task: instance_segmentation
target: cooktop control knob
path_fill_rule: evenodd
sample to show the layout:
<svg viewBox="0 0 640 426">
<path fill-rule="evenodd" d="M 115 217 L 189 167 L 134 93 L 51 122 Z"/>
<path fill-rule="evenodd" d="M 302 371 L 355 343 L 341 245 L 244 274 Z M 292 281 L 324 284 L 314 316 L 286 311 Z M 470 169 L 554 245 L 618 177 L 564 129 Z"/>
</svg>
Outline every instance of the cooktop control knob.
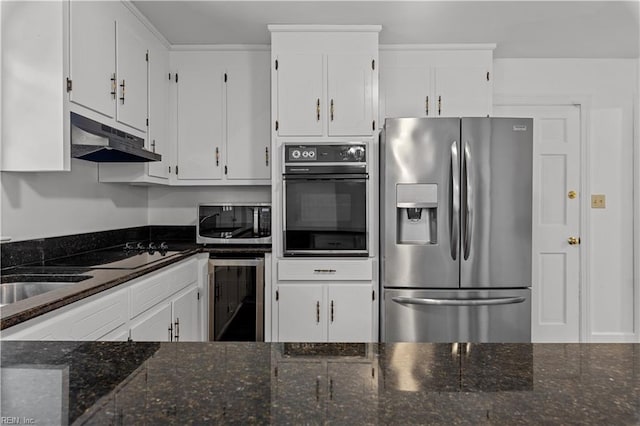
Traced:
<svg viewBox="0 0 640 426">
<path fill-rule="evenodd" d="M 292 151 L 291 150 L 291 154 L 292 158 L 296 159 L 300 158 L 301 154 L 300 150 L 296 149 Z"/>
</svg>

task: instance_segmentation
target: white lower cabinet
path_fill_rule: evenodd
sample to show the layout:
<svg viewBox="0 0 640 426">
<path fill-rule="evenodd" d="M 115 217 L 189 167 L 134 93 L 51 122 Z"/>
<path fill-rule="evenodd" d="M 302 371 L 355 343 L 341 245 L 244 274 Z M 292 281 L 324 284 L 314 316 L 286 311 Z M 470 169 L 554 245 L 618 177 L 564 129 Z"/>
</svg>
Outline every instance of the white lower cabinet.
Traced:
<svg viewBox="0 0 640 426">
<path fill-rule="evenodd" d="M 193 257 L 170 266 L 131 282 L 97 294 L 2 331 L 0 337 L 4 340 L 63 340 L 86 341 L 97 340 L 124 341 L 129 339 L 137 341 L 204 341 L 203 319 L 205 299 L 201 293 L 205 286 L 204 280 L 206 275 L 199 273 L 199 269 L 207 260 L 205 256 L 199 259 Z"/>
<path fill-rule="evenodd" d="M 374 342 L 373 323 L 375 296 L 373 284 L 369 282 L 349 282 L 315 283 L 302 282 L 298 283 L 281 283 L 276 286 L 277 321 L 275 333 L 279 342 Z"/>
<path fill-rule="evenodd" d="M 173 336 L 172 329 L 172 316 L 171 303 L 165 301 L 132 323 L 130 330 L 130 338 L 134 341 L 171 341 Z"/>
</svg>

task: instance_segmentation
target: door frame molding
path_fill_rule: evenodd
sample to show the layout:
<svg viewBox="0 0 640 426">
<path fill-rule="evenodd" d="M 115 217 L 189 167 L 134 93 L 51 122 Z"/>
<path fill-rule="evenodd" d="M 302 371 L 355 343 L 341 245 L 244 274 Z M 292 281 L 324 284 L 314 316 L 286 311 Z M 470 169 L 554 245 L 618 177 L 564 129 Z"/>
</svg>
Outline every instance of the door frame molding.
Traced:
<svg viewBox="0 0 640 426">
<path fill-rule="evenodd" d="M 589 273 L 590 245 L 590 182 L 588 178 L 590 161 L 590 121 L 592 97 L 588 95 L 517 95 L 495 94 L 493 104 L 495 106 L 533 106 L 537 107 L 546 106 L 576 106 L 580 108 L 580 186 L 579 190 L 580 198 L 580 214 L 579 233 L 581 241 L 579 255 L 579 336 L 580 342 L 591 342 L 590 299 L 590 277 Z M 635 210 L 636 223 L 640 223 L 638 216 L 638 209 Z"/>
<path fill-rule="evenodd" d="M 633 278 L 635 299 L 634 302 L 634 333 L 640 337 L 640 238 L 640 58 L 638 61 L 638 88 L 633 100 L 633 120 L 632 124 L 633 128 L 633 217 Z M 640 338 L 636 337 L 636 342 Z"/>
</svg>

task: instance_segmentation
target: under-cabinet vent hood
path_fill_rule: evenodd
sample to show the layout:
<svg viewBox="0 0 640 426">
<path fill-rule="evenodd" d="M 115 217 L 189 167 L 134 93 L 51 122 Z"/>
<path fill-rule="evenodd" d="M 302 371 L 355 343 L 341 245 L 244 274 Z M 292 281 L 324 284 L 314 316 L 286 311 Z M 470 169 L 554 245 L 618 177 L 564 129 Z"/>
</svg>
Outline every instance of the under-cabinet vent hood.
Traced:
<svg viewBox="0 0 640 426">
<path fill-rule="evenodd" d="M 144 139 L 124 132 L 71 112 L 71 157 L 96 162 L 140 162 L 161 161 L 161 155 L 144 149 Z"/>
</svg>

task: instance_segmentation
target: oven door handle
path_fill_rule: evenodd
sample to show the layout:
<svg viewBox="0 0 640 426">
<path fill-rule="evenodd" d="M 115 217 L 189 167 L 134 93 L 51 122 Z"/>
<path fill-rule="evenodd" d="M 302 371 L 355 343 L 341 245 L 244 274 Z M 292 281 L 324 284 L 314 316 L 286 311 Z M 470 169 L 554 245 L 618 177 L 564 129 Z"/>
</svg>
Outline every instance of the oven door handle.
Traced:
<svg viewBox="0 0 640 426">
<path fill-rule="evenodd" d="M 361 181 L 365 181 L 369 179 L 369 174 L 303 174 L 283 174 L 283 179 L 286 180 L 340 180 Z"/>
</svg>

